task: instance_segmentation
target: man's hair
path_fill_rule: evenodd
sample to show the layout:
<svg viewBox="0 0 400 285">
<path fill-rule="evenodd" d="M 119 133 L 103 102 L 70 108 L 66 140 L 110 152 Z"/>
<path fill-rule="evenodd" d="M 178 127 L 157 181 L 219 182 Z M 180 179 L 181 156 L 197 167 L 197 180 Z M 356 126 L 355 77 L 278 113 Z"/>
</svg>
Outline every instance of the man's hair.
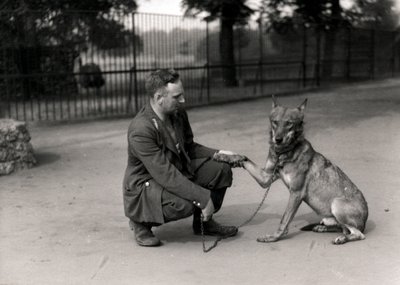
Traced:
<svg viewBox="0 0 400 285">
<path fill-rule="evenodd" d="M 145 83 L 146 94 L 152 98 L 157 91 L 162 88 L 166 87 L 168 83 L 174 83 L 178 81 L 179 79 L 179 74 L 173 69 L 158 69 L 158 70 L 151 72 L 147 77 Z"/>
</svg>

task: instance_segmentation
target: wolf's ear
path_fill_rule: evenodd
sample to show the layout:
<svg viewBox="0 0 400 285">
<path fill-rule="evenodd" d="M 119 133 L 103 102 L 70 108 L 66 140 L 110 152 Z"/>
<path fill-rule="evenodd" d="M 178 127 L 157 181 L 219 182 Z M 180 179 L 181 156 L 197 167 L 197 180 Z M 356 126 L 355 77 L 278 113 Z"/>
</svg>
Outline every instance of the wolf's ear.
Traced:
<svg viewBox="0 0 400 285">
<path fill-rule="evenodd" d="M 298 110 L 303 113 L 304 110 L 307 104 L 308 99 L 307 98 L 303 101 L 304 102 L 300 104 L 299 107 L 297 107 Z"/>
<path fill-rule="evenodd" d="M 272 107 L 275 108 L 280 105 L 279 104 L 277 101 L 277 100 L 273 94 L 272 96 L 272 100 L 273 102 Z"/>
</svg>

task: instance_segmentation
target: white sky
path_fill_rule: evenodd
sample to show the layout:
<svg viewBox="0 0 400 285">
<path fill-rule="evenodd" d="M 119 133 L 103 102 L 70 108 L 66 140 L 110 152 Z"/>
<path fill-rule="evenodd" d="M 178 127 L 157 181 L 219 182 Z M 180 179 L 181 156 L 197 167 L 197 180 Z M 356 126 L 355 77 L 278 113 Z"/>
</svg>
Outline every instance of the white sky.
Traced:
<svg viewBox="0 0 400 285">
<path fill-rule="evenodd" d="M 137 0 L 138 6 L 138 12 L 152 13 L 163 14 L 182 15 L 184 11 L 180 7 L 181 0 Z M 259 0 L 249 0 L 248 2 L 249 6 L 253 8 L 257 8 L 257 4 L 259 3 Z M 395 8 L 400 14 L 400 0 L 394 0 L 395 4 Z M 341 0 L 343 6 L 348 7 L 353 0 Z"/>
<path fill-rule="evenodd" d="M 138 7 L 138 12 L 151 13 L 163 14 L 182 15 L 183 11 L 181 10 L 180 5 L 181 0 L 139 0 L 137 1 Z"/>
<path fill-rule="evenodd" d="M 180 7 L 181 0 L 137 0 L 138 6 L 138 12 L 151 13 L 162 14 L 183 15 L 184 11 L 185 10 L 181 10 L 181 5 Z M 257 6 L 259 2 L 259 0 L 248 0 L 248 5 L 253 8 L 257 8 Z"/>
</svg>

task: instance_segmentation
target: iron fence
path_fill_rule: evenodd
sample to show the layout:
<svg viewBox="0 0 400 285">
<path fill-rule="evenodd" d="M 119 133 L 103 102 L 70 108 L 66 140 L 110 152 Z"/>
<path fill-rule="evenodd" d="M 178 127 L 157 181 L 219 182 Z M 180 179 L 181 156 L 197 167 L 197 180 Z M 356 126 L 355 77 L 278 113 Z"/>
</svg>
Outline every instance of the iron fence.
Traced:
<svg viewBox="0 0 400 285">
<path fill-rule="evenodd" d="M 144 80 L 147 73 L 157 68 L 174 68 L 179 71 L 184 83 L 187 105 L 193 106 L 300 90 L 306 88 L 317 87 L 327 82 L 358 80 L 394 76 L 399 70 L 398 32 L 342 28 L 334 32 L 311 26 L 304 27 L 281 34 L 267 30 L 262 21 L 249 21 L 248 25 L 234 27 L 235 64 L 222 64 L 219 49 L 220 36 L 218 23 L 210 23 L 194 18 L 141 13 L 123 14 L 102 14 L 77 11 L 73 13 L 65 13 L 38 21 L 35 12 L 25 16 L 19 24 L 12 12 L 1 12 L 3 21 L 14 21 L 19 30 L 18 37 L 0 27 L 4 40 L 0 43 L 0 116 L 28 121 L 45 120 L 66 120 L 133 115 L 145 104 Z M 233 69 L 237 82 L 236 86 L 226 86 L 223 75 L 225 69 Z M 70 27 L 59 30 L 53 28 L 61 23 Z"/>
</svg>

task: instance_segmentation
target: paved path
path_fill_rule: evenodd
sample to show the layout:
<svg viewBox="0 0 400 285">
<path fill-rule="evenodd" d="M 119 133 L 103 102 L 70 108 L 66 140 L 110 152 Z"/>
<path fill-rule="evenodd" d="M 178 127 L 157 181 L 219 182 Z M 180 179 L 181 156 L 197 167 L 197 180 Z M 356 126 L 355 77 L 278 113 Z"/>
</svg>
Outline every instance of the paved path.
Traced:
<svg viewBox="0 0 400 285">
<path fill-rule="evenodd" d="M 387 80 L 381 82 L 356 85 L 331 90 L 278 98 L 283 104 L 295 107 L 306 97 L 310 98 L 306 115 L 306 135 L 315 148 L 341 167 L 363 191 L 369 204 L 370 214 L 364 241 L 335 246 L 330 243 L 337 234 L 332 233 L 320 234 L 299 231 L 300 226 L 319 220 L 307 205 L 302 205 L 290 228 L 290 235 L 285 239 L 268 245 L 255 242 L 256 237 L 275 230 L 286 205 L 288 192 L 281 182 L 275 182 L 260 212 L 250 224 L 242 228 L 238 236 L 224 241 L 210 253 L 204 254 L 201 248 L 201 238 L 192 235 L 190 219 L 164 225 L 155 231 L 165 244 L 159 248 L 143 248 L 136 246 L 123 213 L 121 183 L 126 161 L 126 132 L 129 120 L 98 121 L 90 123 L 30 128 L 39 163 L 38 167 L 0 178 L 0 284 L 390 284 L 400 284 L 400 232 L 398 224 L 400 205 L 399 176 L 400 154 L 400 80 Z M 266 160 L 268 127 L 267 118 L 271 105 L 271 99 L 265 99 L 193 109 L 188 112 L 197 140 L 204 144 L 244 153 L 260 164 Z M 235 169 L 233 185 L 227 194 L 224 206 L 215 218 L 224 223 L 239 224 L 249 217 L 257 206 L 264 192 L 244 170 Z"/>
</svg>

